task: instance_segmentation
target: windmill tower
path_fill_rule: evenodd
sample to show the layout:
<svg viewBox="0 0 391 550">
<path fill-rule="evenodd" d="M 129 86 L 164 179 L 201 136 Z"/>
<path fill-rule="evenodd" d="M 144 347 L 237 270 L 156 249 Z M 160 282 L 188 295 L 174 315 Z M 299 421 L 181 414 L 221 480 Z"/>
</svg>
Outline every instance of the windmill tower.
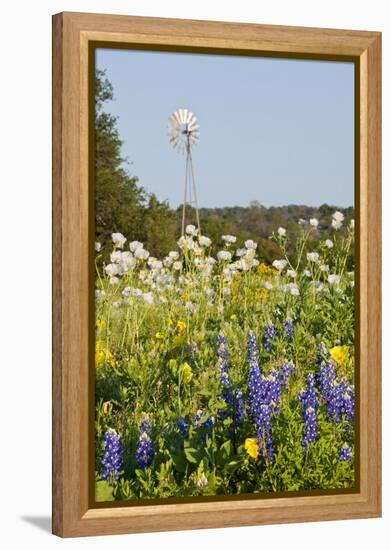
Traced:
<svg viewBox="0 0 391 550">
<path fill-rule="evenodd" d="M 199 124 L 194 114 L 187 109 L 179 109 L 169 116 L 167 125 L 170 144 L 179 152 L 186 155 L 185 170 L 184 199 L 182 213 L 182 225 L 181 234 L 184 235 L 186 223 L 186 205 L 195 209 L 198 232 L 201 233 L 198 207 L 196 186 L 194 172 L 192 156 L 192 147 L 198 143 L 199 139 Z"/>
</svg>

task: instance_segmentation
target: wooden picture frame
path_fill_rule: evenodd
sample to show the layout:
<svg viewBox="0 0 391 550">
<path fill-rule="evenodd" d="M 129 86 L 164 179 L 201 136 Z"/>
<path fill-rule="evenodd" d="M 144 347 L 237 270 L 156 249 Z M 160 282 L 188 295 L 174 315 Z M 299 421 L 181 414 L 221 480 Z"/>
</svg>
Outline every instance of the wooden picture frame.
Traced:
<svg viewBox="0 0 391 550">
<path fill-rule="evenodd" d="M 310 521 L 379 517 L 381 513 L 381 178 L 381 34 L 377 32 L 290 27 L 76 13 L 63 13 L 53 16 L 53 533 L 63 537 L 238 526 Z M 359 343 L 359 472 L 357 490 L 344 494 L 321 494 L 276 498 L 272 494 L 268 498 L 159 504 L 128 507 L 90 507 L 88 482 L 91 463 L 88 444 L 92 411 L 90 404 L 91 379 L 89 372 L 91 335 L 89 329 L 90 294 L 89 289 L 89 244 L 93 238 L 89 202 L 89 167 L 91 162 L 88 140 L 91 109 L 88 92 L 88 81 L 91 45 L 109 43 L 127 43 L 130 48 L 251 55 L 354 61 L 356 70 L 356 106 L 357 112 L 356 173 L 359 189 L 356 230 L 358 237 L 358 266 L 360 278 L 356 296 Z"/>
</svg>

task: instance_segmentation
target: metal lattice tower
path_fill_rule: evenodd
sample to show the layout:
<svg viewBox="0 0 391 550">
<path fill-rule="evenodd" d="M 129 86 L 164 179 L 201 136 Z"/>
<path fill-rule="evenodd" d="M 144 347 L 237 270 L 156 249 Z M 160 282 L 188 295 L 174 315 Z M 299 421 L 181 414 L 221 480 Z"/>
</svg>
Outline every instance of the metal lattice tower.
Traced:
<svg viewBox="0 0 391 550">
<path fill-rule="evenodd" d="M 173 148 L 186 155 L 185 172 L 184 199 L 182 213 L 182 236 L 184 235 L 186 222 L 186 206 L 194 207 L 196 214 L 196 220 L 198 231 L 201 234 L 195 178 L 192 157 L 192 147 L 198 143 L 199 139 L 199 124 L 194 114 L 187 109 L 179 109 L 171 114 L 168 119 L 168 132 L 169 140 Z"/>
</svg>

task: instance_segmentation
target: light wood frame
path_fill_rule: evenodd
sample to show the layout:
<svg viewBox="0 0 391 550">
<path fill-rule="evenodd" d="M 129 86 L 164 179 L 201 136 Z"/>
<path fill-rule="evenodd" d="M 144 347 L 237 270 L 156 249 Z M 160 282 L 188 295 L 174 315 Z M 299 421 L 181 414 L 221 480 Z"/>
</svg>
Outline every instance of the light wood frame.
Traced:
<svg viewBox="0 0 391 550">
<path fill-rule="evenodd" d="M 375 32 L 289 27 L 74 13 L 61 13 L 53 17 L 53 533 L 63 537 L 152 531 L 207 528 L 338 519 L 379 517 L 381 513 L 381 212 L 381 33 Z M 89 149 L 88 144 L 88 53 L 90 41 L 127 43 L 141 47 L 183 50 L 197 48 L 225 52 L 239 51 L 247 54 L 344 59 L 353 59 L 357 66 L 356 97 L 359 102 L 359 137 L 356 153 L 360 200 L 356 214 L 358 243 L 357 256 L 360 278 L 356 303 L 360 343 L 358 360 L 360 389 L 359 410 L 359 489 L 351 494 L 305 496 L 212 502 L 199 502 L 123 507 L 90 508 L 88 494 L 88 445 L 89 399 L 88 248 L 90 224 L 88 202 Z"/>
</svg>

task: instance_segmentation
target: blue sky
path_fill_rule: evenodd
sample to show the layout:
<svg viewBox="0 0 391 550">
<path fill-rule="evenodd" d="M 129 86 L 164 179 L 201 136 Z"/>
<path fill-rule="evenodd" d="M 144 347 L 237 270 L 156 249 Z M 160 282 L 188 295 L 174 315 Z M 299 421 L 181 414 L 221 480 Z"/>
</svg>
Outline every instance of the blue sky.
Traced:
<svg viewBox="0 0 391 550">
<path fill-rule="evenodd" d="M 354 67 L 352 63 L 153 52 L 99 49 L 96 55 L 97 68 L 104 69 L 114 88 L 114 101 L 106 104 L 105 109 L 118 117 L 118 126 L 123 145 L 123 155 L 129 159 L 128 171 L 139 178 L 139 183 L 150 192 L 154 192 L 161 201 L 167 199 L 173 208 L 182 202 L 185 158 L 170 147 L 167 136 L 167 117 L 180 107 L 192 110 L 200 122 L 200 141 L 193 153 L 199 203 L 202 207 L 245 206 L 254 199 L 266 206 L 293 204 L 319 205 L 326 202 L 338 206 L 354 205 Z"/>
</svg>

